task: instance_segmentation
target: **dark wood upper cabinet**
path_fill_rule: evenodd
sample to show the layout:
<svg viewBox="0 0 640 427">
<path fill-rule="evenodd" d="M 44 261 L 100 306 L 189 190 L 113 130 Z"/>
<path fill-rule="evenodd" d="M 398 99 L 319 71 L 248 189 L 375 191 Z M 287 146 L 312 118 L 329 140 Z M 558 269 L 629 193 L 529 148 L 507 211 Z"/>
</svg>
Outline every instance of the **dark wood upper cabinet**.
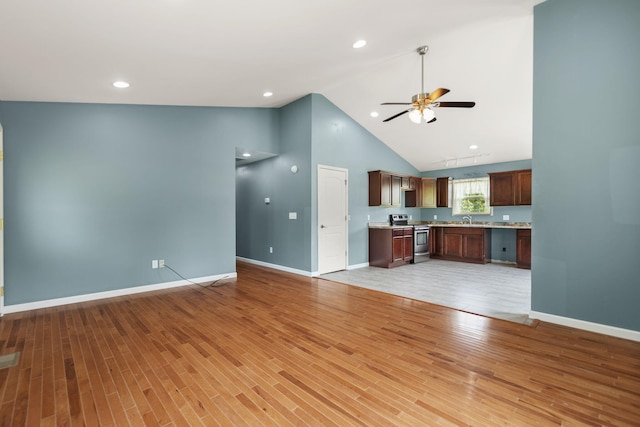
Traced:
<svg viewBox="0 0 640 427">
<path fill-rule="evenodd" d="M 515 176 L 513 172 L 500 172 L 496 173 L 490 173 L 490 206 L 510 206 L 514 205 L 514 196 Z"/>
<path fill-rule="evenodd" d="M 518 205 L 532 205 L 532 170 L 522 170 L 520 171 L 516 171 L 515 204 Z"/>
<path fill-rule="evenodd" d="M 382 171 L 369 171 L 369 206 L 382 206 L 387 207 L 396 206 L 400 206 L 401 178 L 390 173 Z"/>
<path fill-rule="evenodd" d="M 442 178 L 437 178 L 436 183 L 436 207 L 448 207 L 448 201 L 449 177 L 440 177 Z"/>
<path fill-rule="evenodd" d="M 378 170 L 376 171 L 369 171 L 369 206 L 394 207 L 400 207 L 402 199 L 401 194 L 405 191 L 405 207 L 435 207 L 435 179 L 433 179 L 433 189 L 432 194 L 433 204 L 428 206 L 423 206 L 423 202 L 425 198 L 423 193 L 422 178 Z"/>
<path fill-rule="evenodd" d="M 531 169 L 512 171 L 503 172 L 489 173 L 490 179 L 490 206 L 497 206 L 531 205 L 532 201 L 531 194 Z"/>
</svg>

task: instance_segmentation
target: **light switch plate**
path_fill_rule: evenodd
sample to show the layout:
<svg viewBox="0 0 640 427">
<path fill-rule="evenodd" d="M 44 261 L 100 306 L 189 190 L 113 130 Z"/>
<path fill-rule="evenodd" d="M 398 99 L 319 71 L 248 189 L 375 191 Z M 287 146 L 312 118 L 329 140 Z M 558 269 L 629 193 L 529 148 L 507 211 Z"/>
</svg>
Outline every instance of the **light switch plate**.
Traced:
<svg viewBox="0 0 640 427">
<path fill-rule="evenodd" d="M 297 212 L 289 212 L 289 219 L 297 219 Z"/>
<path fill-rule="evenodd" d="M 270 198 L 266 197 L 264 200 L 265 204 L 269 204 L 270 202 Z"/>
</svg>

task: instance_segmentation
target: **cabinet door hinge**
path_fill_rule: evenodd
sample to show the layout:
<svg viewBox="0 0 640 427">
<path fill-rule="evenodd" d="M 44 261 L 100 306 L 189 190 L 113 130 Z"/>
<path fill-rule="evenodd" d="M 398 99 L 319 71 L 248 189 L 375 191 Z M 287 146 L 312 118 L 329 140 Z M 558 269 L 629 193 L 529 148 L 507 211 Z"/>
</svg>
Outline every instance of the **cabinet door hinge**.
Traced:
<svg viewBox="0 0 640 427">
<path fill-rule="evenodd" d="M 0 150 L 0 161 L 4 160 L 3 159 L 3 150 Z"/>
<path fill-rule="evenodd" d="M 0 286 L 0 297 L 4 297 L 4 286 Z"/>
<path fill-rule="evenodd" d="M 0 230 L 4 229 L 3 228 L 3 218 L 0 218 Z"/>
</svg>

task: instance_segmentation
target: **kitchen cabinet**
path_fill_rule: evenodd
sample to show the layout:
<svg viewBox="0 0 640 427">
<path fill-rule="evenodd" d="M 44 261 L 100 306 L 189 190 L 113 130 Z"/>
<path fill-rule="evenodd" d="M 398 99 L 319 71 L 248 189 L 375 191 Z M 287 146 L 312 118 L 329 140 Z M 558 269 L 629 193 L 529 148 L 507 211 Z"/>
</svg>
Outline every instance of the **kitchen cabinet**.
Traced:
<svg viewBox="0 0 640 427">
<path fill-rule="evenodd" d="M 532 205 L 532 170 L 522 170 L 516 172 L 515 200 L 515 205 Z"/>
<path fill-rule="evenodd" d="M 448 207 L 449 203 L 449 198 L 448 194 L 449 186 L 449 177 L 442 177 L 436 179 L 436 207 Z"/>
<path fill-rule="evenodd" d="M 425 208 L 436 208 L 436 178 L 421 178 L 421 193 L 420 202 L 418 207 Z"/>
<path fill-rule="evenodd" d="M 398 176 L 392 176 L 391 191 L 391 206 L 396 207 L 401 207 L 401 184 L 402 178 Z"/>
<path fill-rule="evenodd" d="M 369 265 L 379 267 L 390 268 L 408 264 L 413 260 L 413 227 L 396 227 L 392 228 L 369 228 Z"/>
<path fill-rule="evenodd" d="M 402 176 L 401 179 L 401 190 L 411 190 L 415 189 L 415 184 L 414 177 L 406 176 Z"/>
<path fill-rule="evenodd" d="M 431 258 L 451 260 L 474 263 L 490 263 L 491 234 L 490 229 L 481 228 L 459 227 L 430 227 L 431 237 L 430 247 L 431 251 Z"/>
<path fill-rule="evenodd" d="M 501 172 L 489 173 L 490 179 L 490 206 L 496 206 L 531 205 L 532 201 L 531 179 L 532 175 L 531 169 L 524 170 Z"/>
<path fill-rule="evenodd" d="M 531 268 L 531 229 L 518 229 L 516 233 L 516 265 L 518 268 L 529 269 Z"/>
<path fill-rule="evenodd" d="M 429 227 L 429 251 L 431 256 L 434 257 L 443 256 L 443 227 Z"/>
<path fill-rule="evenodd" d="M 369 171 L 369 206 L 399 207 L 401 202 L 401 190 L 402 178 L 385 171 Z"/>
<path fill-rule="evenodd" d="M 421 189 L 421 178 L 417 177 L 410 177 L 410 185 L 409 183 L 410 190 L 405 192 L 405 207 L 420 207 L 422 198 Z"/>
</svg>

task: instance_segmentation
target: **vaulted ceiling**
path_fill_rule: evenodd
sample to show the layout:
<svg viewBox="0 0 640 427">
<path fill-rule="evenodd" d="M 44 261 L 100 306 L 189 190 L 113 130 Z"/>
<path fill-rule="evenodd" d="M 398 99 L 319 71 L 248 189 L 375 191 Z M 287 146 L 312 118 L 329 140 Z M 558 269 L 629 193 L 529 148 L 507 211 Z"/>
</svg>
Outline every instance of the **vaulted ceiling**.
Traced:
<svg viewBox="0 0 640 427">
<path fill-rule="evenodd" d="M 0 9 L 0 100 L 250 107 L 279 107 L 311 92 L 323 95 L 421 171 L 532 158 L 533 6 L 542 0 L 326 0 L 318 3 L 295 0 L 246 1 L 178 0 L 48 0 L 3 0 Z M 430 46 L 425 58 L 425 92 L 441 87 L 451 89 L 440 101 L 476 101 L 474 109 L 438 108 L 436 123 L 415 125 L 405 115 L 386 123 L 381 121 L 407 107 L 379 105 L 383 102 L 407 102 L 422 89 L 420 57 L 415 49 L 422 45 Z M 123 79 L 132 85 L 127 89 L 115 89 L 111 82 Z M 360 38 L 368 41 L 364 48 L 354 49 L 351 45 Z M 264 91 L 273 91 L 273 97 L 263 97 Z"/>
</svg>

